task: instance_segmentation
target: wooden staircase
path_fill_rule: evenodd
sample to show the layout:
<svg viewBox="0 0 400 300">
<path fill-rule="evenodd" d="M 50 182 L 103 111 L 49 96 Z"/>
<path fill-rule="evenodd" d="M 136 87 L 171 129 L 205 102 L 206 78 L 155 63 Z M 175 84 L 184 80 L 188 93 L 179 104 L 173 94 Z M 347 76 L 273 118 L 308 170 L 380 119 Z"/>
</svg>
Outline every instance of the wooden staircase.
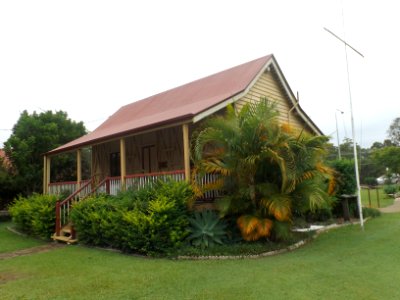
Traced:
<svg viewBox="0 0 400 300">
<path fill-rule="evenodd" d="M 77 190 L 65 199 L 66 200 L 56 202 L 56 225 L 55 232 L 51 238 L 55 241 L 64 242 L 68 244 L 72 244 L 77 242 L 76 235 L 75 231 L 72 224 L 69 219 L 70 212 L 74 203 L 75 203 L 89 195 L 92 191 L 92 179 L 83 185 Z"/>
<path fill-rule="evenodd" d="M 69 219 L 70 212 L 73 208 L 73 204 L 80 201 L 85 199 L 88 196 L 94 193 L 98 190 L 103 187 L 107 194 L 109 191 L 109 178 L 106 178 L 93 188 L 93 179 L 85 183 L 78 189 L 64 200 L 56 202 L 56 220 L 55 233 L 50 237 L 55 241 L 64 242 L 68 244 L 72 244 L 77 242 L 76 232 L 74 229 L 73 225 Z"/>
<path fill-rule="evenodd" d="M 55 234 L 53 234 L 51 238 L 55 241 L 63 242 L 68 244 L 72 244 L 77 242 L 78 241 L 76 238 L 76 233 L 71 223 L 68 223 L 68 224 L 62 227 L 58 236 L 55 232 Z"/>
</svg>

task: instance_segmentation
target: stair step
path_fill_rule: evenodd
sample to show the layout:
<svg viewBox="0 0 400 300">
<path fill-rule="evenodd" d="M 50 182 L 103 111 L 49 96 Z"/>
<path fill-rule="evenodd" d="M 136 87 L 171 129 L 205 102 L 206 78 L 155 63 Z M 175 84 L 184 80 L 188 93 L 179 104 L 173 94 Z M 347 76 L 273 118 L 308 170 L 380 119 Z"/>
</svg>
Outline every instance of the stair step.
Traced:
<svg viewBox="0 0 400 300">
<path fill-rule="evenodd" d="M 58 236 L 54 234 L 52 237 L 53 240 L 58 241 L 64 242 L 68 244 L 72 244 L 77 242 L 79 240 L 75 239 L 70 238 L 72 237 L 62 236 Z"/>
<path fill-rule="evenodd" d="M 71 227 L 64 227 L 66 228 L 62 228 L 61 231 L 64 233 L 71 234 L 72 230 Z"/>
</svg>

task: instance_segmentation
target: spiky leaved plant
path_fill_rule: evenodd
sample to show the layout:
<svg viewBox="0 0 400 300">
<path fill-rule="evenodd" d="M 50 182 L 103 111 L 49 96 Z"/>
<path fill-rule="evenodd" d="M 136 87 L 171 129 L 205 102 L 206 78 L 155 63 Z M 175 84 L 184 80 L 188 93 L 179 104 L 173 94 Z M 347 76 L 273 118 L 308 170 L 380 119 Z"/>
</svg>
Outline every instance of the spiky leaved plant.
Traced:
<svg viewBox="0 0 400 300">
<path fill-rule="evenodd" d="M 203 249 L 207 248 L 212 247 L 216 244 L 222 244 L 226 236 L 226 223 L 222 220 L 219 217 L 214 211 L 208 210 L 204 210 L 200 212 L 197 211 L 194 213 L 194 217 L 189 219 L 191 226 L 190 230 L 191 234 L 188 238 L 192 245 L 199 247 Z"/>
</svg>

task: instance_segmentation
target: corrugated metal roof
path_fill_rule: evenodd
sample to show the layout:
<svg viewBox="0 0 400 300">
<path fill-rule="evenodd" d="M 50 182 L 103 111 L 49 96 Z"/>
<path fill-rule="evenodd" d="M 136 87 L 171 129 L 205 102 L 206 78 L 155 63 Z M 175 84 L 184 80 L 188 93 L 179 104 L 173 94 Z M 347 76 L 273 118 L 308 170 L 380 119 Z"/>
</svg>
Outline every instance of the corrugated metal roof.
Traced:
<svg viewBox="0 0 400 300">
<path fill-rule="evenodd" d="M 269 61 L 273 56 L 269 55 L 215 74 L 192 82 L 147 98 L 127 105 L 121 108 L 96 129 L 92 132 L 86 135 L 57 148 L 47 154 L 54 154 L 101 142 L 113 138 L 180 121 L 189 120 L 194 116 L 244 91 L 252 81 Z"/>
</svg>

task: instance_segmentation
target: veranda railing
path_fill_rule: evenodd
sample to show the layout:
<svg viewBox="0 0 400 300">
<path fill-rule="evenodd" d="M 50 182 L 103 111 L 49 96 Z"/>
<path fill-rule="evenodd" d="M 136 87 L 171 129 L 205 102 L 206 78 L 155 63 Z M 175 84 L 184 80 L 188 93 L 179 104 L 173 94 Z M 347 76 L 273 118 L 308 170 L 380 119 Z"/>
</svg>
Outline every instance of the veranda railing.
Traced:
<svg viewBox="0 0 400 300">
<path fill-rule="evenodd" d="M 91 194 L 96 193 L 103 193 L 112 195 L 116 195 L 121 189 L 121 177 L 107 177 L 95 186 L 93 180 L 88 180 L 81 182 L 78 189 L 78 182 L 67 182 L 49 183 L 49 190 L 50 194 L 61 194 L 65 191 L 71 191 L 72 193 L 65 199 L 56 203 L 56 235 L 59 235 L 61 228 L 69 222 L 69 217 L 71 209 L 74 203 L 79 201 Z M 170 179 L 177 181 L 181 181 L 185 180 L 184 170 L 178 170 L 174 171 L 129 175 L 125 177 L 126 188 L 138 190 L 144 187 L 155 183 L 159 181 L 164 181 Z M 218 179 L 218 175 L 214 174 L 208 174 L 197 178 L 198 184 L 203 187 L 213 183 Z M 203 195 L 202 199 L 212 199 L 219 196 L 219 191 L 215 190 L 206 190 Z"/>
<path fill-rule="evenodd" d="M 78 182 L 74 181 L 68 181 L 66 182 L 61 182 L 49 183 L 49 194 L 54 194 L 52 195 L 59 194 L 57 195 L 65 193 L 71 194 L 75 192 L 78 188 Z M 91 180 L 85 180 L 81 182 L 81 186 L 85 184 Z"/>
</svg>

